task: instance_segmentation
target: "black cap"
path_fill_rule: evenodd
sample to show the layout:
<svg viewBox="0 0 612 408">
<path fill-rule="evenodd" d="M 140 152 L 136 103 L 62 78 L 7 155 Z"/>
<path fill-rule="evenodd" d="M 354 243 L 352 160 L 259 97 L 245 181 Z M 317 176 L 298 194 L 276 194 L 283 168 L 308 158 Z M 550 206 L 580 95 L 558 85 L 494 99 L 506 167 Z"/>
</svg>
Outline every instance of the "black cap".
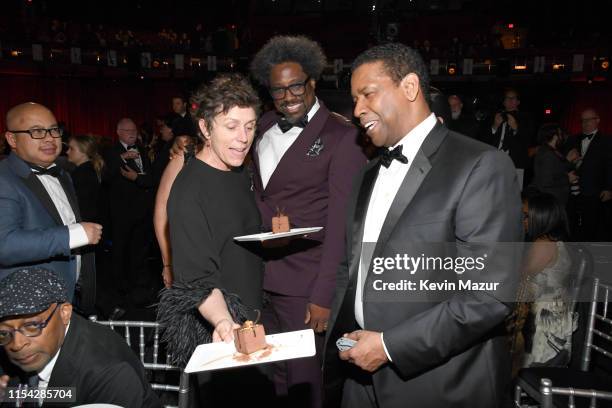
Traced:
<svg viewBox="0 0 612 408">
<path fill-rule="evenodd" d="M 10 316 L 15 316 L 38 313 L 47 309 L 54 303 L 65 303 L 68 299 L 65 283 L 52 271 L 38 267 L 31 267 L 18 270 L 12 273 L 8 276 L 0 281 L 0 319 Z"/>
</svg>

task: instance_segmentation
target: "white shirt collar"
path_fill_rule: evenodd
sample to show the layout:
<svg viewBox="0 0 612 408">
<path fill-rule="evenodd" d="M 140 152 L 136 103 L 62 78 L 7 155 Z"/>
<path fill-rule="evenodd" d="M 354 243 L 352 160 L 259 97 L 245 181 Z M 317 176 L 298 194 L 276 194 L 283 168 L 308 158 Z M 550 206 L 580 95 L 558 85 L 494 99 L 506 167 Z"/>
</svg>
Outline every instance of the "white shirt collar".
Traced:
<svg viewBox="0 0 612 408">
<path fill-rule="evenodd" d="M 46 168 L 47 169 L 49 169 L 55 167 L 56 165 L 57 164 L 53 163 L 51 165 Z M 36 174 L 39 173 L 34 169 L 32 169 L 30 170 Z"/>
<path fill-rule="evenodd" d="M 437 118 L 432 112 L 428 117 L 416 126 L 397 143 L 389 149 L 392 149 L 400 145 L 403 146 L 402 152 L 409 160 L 408 164 L 412 163 L 412 162 L 423 142 L 427 136 L 437 123 Z"/>
<path fill-rule="evenodd" d="M 318 98 L 315 97 L 315 102 L 308 113 L 308 121 L 310 122 L 315 114 L 319 110 L 320 106 L 319 101 L 318 103 Z"/>
<path fill-rule="evenodd" d="M 318 110 L 319 110 L 320 106 L 319 101 L 318 103 L 318 98 L 315 97 L 315 102 L 307 114 L 308 122 L 310 122 Z M 274 124 L 276 125 L 274 126 L 278 128 L 278 124 Z"/>
<path fill-rule="evenodd" d="M 61 347 L 60 347 L 53 358 L 52 358 L 38 374 L 40 381 L 45 381 L 48 385 L 55 364 L 61 351 Z M 64 342 L 67 335 L 70 325 L 70 321 L 65 330 Z"/>
<path fill-rule="evenodd" d="M 130 145 L 127 144 L 122 141 L 120 141 L 120 142 L 125 149 L 126 150 L 128 150 L 128 146 L 130 146 Z M 135 141 L 133 145 L 131 145 L 131 146 L 135 146 L 136 151 L 138 149 L 137 147 L 137 143 L 139 142 Z M 140 160 L 138 159 L 140 158 L 136 159 L 136 160 Z"/>
</svg>

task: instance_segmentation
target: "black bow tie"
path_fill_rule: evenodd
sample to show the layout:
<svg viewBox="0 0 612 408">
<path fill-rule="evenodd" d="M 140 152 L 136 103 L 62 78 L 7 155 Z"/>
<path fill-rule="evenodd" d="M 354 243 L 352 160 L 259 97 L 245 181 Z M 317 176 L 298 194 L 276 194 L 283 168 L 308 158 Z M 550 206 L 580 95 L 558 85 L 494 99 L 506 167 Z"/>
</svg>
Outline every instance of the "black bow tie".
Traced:
<svg viewBox="0 0 612 408">
<path fill-rule="evenodd" d="M 391 150 L 388 148 L 382 150 L 380 157 L 380 163 L 387 168 L 390 166 L 393 160 L 397 160 L 404 164 L 408 164 L 408 158 L 402 154 L 403 147 L 404 146 L 400 145 L 395 148 Z"/>
<path fill-rule="evenodd" d="M 592 134 L 588 134 L 590 135 L 584 134 L 583 133 L 580 137 L 580 139 L 581 141 L 587 139 L 590 141 L 592 140 L 595 135 L 594 133 Z"/>
<path fill-rule="evenodd" d="M 293 123 L 289 122 L 287 118 L 283 116 L 279 119 L 278 124 L 279 127 L 284 134 L 292 128 L 295 127 L 305 128 L 308 122 L 308 117 L 306 114 L 305 116 L 295 123 Z"/>
<path fill-rule="evenodd" d="M 130 150 L 133 149 L 138 150 L 137 145 L 130 145 L 126 147 L 126 150 Z"/>
<path fill-rule="evenodd" d="M 55 177 L 59 177 L 61 171 L 60 167 L 56 165 L 52 167 L 46 168 L 41 167 L 36 165 L 30 164 L 31 169 L 34 171 L 34 174 L 39 175 L 49 175 Z"/>
</svg>

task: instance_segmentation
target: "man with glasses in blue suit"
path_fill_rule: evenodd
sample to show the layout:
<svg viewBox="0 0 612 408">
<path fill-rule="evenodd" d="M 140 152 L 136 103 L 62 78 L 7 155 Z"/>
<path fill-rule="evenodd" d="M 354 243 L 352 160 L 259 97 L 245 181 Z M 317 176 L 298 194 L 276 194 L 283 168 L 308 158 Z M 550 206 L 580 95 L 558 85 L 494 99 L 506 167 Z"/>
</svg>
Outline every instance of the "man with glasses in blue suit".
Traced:
<svg viewBox="0 0 612 408">
<path fill-rule="evenodd" d="M 78 248 L 97 243 L 101 238 L 102 225 L 82 221 L 78 204 L 70 176 L 54 163 L 61 151 L 62 132 L 53 113 L 43 105 L 31 102 L 18 105 L 9 110 L 6 116 L 6 140 L 11 149 L 9 157 L 0 163 L 0 280 L 15 270 L 25 266 L 39 265 L 56 272 L 67 283 L 69 298 L 72 302 L 78 280 L 80 288 L 79 307 L 90 312 L 95 302 L 95 269 L 93 251 Z"/>
</svg>

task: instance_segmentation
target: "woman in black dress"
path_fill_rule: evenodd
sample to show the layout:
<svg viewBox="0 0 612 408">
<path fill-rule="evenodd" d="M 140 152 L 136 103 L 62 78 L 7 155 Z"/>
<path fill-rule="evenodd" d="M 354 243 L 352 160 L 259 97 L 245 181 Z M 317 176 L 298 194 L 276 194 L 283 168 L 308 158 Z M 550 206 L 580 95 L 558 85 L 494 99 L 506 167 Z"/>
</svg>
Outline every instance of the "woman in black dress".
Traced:
<svg viewBox="0 0 612 408">
<path fill-rule="evenodd" d="M 253 196 L 249 174 L 243 163 L 253 141 L 259 107 L 259 100 L 255 91 L 243 77 L 234 74 L 216 77 L 210 84 L 199 89 L 191 99 L 191 115 L 197 123 L 204 147 L 191 158 L 185 157 L 185 163 L 173 182 L 169 178 L 163 182 L 172 184 L 167 204 L 172 258 L 173 281 L 170 287 L 162 290 L 157 319 L 164 328 L 163 338 L 168 344 L 168 350 L 175 364 L 184 366 L 197 345 L 214 341 L 233 341 L 233 331 L 247 319 L 255 320 L 262 307 L 263 264 L 259 256 L 249 248 L 233 240 L 235 236 L 261 232 L 261 221 Z M 259 402 L 273 398 L 273 388 L 263 367 L 247 367 L 197 376 L 199 401 L 193 403 L 208 406 L 240 406 L 252 402 L 254 397 Z"/>
<path fill-rule="evenodd" d="M 69 161 L 77 166 L 71 174 L 77 197 L 81 214 L 81 218 L 85 221 L 95 222 L 99 221 L 98 203 L 99 201 L 101 176 L 104 162 L 98 151 L 98 144 L 94 136 L 88 135 L 77 135 L 71 137 L 68 142 L 67 156 Z"/>
<path fill-rule="evenodd" d="M 262 261 L 256 254 L 233 240 L 235 236 L 260 232 L 260 217 L 251 192 L 249 174 L 242 165 L 253 141 L 259 106 L 257 94 L 245 79 L 237 75 L 219 76 L 210 84 L 199 89 L 191 99 L 192 111 L 205 146 L 185 164 L 172 185 L 167 205 L 174 277 L 173 286 L 162 291 L 157 319 L 166 327 L 164 335 L 175 363 L 184 365 L 197 345 L 212 341 L 232 341 L 234 331 L 246 318 L 254 318 L 262 303 Z"/>
</svg>

